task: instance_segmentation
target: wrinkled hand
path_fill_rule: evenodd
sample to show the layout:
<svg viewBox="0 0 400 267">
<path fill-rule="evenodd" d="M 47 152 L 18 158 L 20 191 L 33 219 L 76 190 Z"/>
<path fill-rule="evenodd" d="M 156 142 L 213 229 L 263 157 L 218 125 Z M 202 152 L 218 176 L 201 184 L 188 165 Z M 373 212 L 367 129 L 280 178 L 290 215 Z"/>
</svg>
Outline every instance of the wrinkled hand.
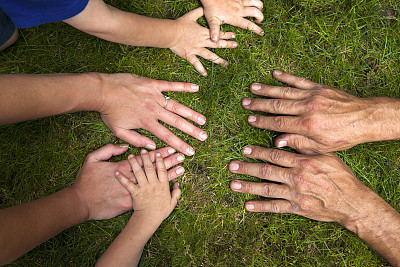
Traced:
<svg viewBox="0 0 400 267">
<path fill-rule="evenodd" d="M 320 221 L 335 221 L 355 232 L 354 223 L 373 215 L 379 207 L 388 208 L 388 204 L 357 179 L 349 168 L 335 154 L 317 155 L 304 155 L 291 153 L 281 150 L 251 146 L 243 149 L 243 154 L 251 158 L 264 160 L 273 164 L 257 163 L 251 163 L 236 161 L 229 163 L 230 172 L 258 177 L 265 180 L 279 183 L 260 183 L 236 180 L 231 181 L 231 189 L 238 192 L 254 194 L 269 198 L 273 198 L 276 200 L 262 201 L 250 201 L 245 204 L 245 208 L 249 211 L 257 212 L 290 213 L 296 214 Z"/>
<path fill-rule="evenodd" d="M 187 155 L 194 155 L 194 149 L 180 139 L 169 130 L 158 122 L 158 119 L 202 141 L 208 137 L 206 132 L 191 124 L 183 118 L 187 118 L 201 125 L 205 124 L 206 118 L 199 113 L 171 99 L 166 104 L 166 100 L 162 92 L 167 91 L 194 92 L 198 92 L 198 85 L 189 83 L 171 82 L 155 80 L 143 77 L 135 77 L 129 74 L 113 74 L 108 76 L 103 90 L 102 105 L 99 111 L 104 122 L 116 136 L 137 147 L 146 147 L 150 149 L 156 149 L 154 141 L 132 130 L 140 128 L 149 131 L 169 145 Z"/>
<path fill-rule="evenodd" d="M 263 4 L 261 0 L 201 0 L 204 9 L 204 13 L 210 29 L 210 34 L 211 40 L 215 42 L 219 41 L 220 31 L 220 25 L 224 23 L 227 24 L 244 29 L 248 29 L 260 35 L 263 35 L 263 30 L 254 23 L 244 18 L 245 17 L 253 17 L 256 19 L 256 23 L 260 23 L 264 17 L 261 11 Z"/>
<path fill-rule="evenodd" d="M 82 205 L 86 207 L 88 216 L 87 217 L 88 220 L 100 220 L 112 218 L 126 211 L 132 209 L 132 199 L 129 193 L 114 177 L 117 171 L 122 173 L 134 183 L 136 182 L 136 176 L 131 172 L 131 167 L 127 160 L 116 162 L 107 162 L 111 157 L 125 153 L 128 149 L 127 145 L 120 146 L 109 144 L 89 154 L 77 176 L 75 183 L 71 186 L 82 201 Z M 155 153 L 160 153 L 165 159 L 166 168 L 168 169 L 182 162 L 185 159 L 179 154 L 174 154 L 175 150 L 170 147 L 166 147 L 149 153 L 149 162 L 155 162 Z M 167 179 L 172 180 L 182 175 L 184 169 L 179 166 L 169 170 Z M 136 159 L 139 165 L 143 167 L 143 161 L 139 155 Z"/>
<path fill-rule="evenodd" d="M 167 170 L 164 161 L 159 153 L 156 154 L 156 166 L 153 165 L 147 152 L 144 149 L 141 153 L 144 166 L 144 172 L 136 158 L 131 155 L 127 158 L 130 164 L 134 174 L 137 178 L 138 184 L 136 185 L 129 180 L 126 176 L 118 172 L 115 174 L 118 180 L 130 193 L 132 198 L 134 213 L 136 217 L 141 217 L 147 219 L 151 218 L 152 221 L 161 223 L 174 209 L 181 194 L 178 182 L 174 184 L 172 192 L 170 191 Z"/>
<path fill-rule="evenodd" d="M 208 29 L 205 28 L 197 24 L 197 20 L 204 15 L 203 8 L 198 8 L 189 12 L 176 20 L 177 24 L 177 34 L 176 41 L 170 48 L 175 54 L 188 60 L 202 75 L 207 76 L 207 73 L 203 66 L 196 56 L 200 56 L 207 60 L 226 67 L 229 63 L 204 47 L 215 48 L 235 48 L 239 45 L 233 41 L 227 41 L 224 39 L 230 39 L 234 38 L 234 34 L 231 32 L 223 33 L 221 32 L 219 36 L 221 40 L 214 42 L 211 41 Z"/>
<path fill-rule="evenodd" d="M 388 98 L 359 98 L 331 87 L 315 83 L 309 80 L 278 71 L 274 71 L 273 75 L 278 80 L 288 84 L 293 87 L 285 87 L 269 86 L 256 83 L 251 85 L 252 93 L 269 97 L 272 99 L 245 98 L 242 102 L 242 106 L 246 109 L 260 111 L 279 115 L 273 116 L 250 115 L 247 120 L 252 126 L 286 133 L 279 136 L 275 142 L 277 147 L 289 146 L 302 153 L 308 154 L 323 153 L 347 149 L 361 143 L 382 140 L 388 140 L 393 137 L 388 136 L 389 133 L 399 132 L 400 124 L 392 122 L 398 120 L 389 109 L 394 110 L 398 109 L 399 104 Z"/>
</svg>

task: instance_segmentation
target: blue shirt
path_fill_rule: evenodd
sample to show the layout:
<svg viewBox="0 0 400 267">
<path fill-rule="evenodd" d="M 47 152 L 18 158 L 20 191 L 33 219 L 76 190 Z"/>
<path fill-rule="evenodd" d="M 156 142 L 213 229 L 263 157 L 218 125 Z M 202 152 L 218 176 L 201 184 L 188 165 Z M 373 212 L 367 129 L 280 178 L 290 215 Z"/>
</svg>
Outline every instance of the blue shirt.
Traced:
<svg viewBox="0 0 400 267">
<path fill-rule="evenodd" d="M 78 14 L 84 10 L 89 0 L 0 0 L 0 7 L 11 19 L 18 28 L 26 28 L 35 26 L 46 23 L 60 21 L 70 18 Z"/>
</svg>

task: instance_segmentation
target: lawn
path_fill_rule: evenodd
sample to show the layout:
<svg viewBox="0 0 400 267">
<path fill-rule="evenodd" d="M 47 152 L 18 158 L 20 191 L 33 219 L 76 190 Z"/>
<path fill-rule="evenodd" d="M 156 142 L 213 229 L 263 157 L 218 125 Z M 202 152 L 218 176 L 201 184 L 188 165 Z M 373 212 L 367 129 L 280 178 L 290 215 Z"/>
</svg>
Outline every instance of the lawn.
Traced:
<svg viewBox="0 0 400 267">
<path fill-rule="evenodd" d="M 20 37 L 16 44 L 0 54 L 0 73 L 67 73 L 98 72 L 111 73 L 128 72 L 156 79 L 193 82 L 201 85 L 198 93 L 167 93 L 170 97 L 207 116 L 207 123 L 202 128 L 210 135 L 207 141 L 201 142 L 175 129 L 171 130 L 196 149 L 196 155 L 187 158 L 183 164 L 186 170 L 185 176 L 178 178 L 183 191 L 179 204 L 146 245 L 139 266 L 387 266 L 386 262 L 355 235 L 338 224 L 319 222 L 294 215 L 282 214 L 256 214 L 243 211 L 243 204 L 247 200 L 259 197 L 231 192 L 229 182 L 234 179 L 260 180 L 256 178 L 230 174 L 226 165 L 233 159 L 244 159 L 240 149 L 249 144 L 271 147 L 278 133 L 249 127 L 246 118 L 252 113 L 241 108 L 241 98 L 252 96 L 248 86 L 254 82 L 279 85 L 271 76 L 271 70 L 279 69 L 339 88 L 360 97 L 383 96 L 398 97 L 400 93 L 400 4 L 398 0 L 375 1 L 301 0 L 264 0 L 264 20 L 260 25 L 266 33 L 261 37 L 247 31 L 224 25 L 224 31 L 235 31 L 238 49 L 215 49 L 216 53 L 230 62 L 230 67 L 224 68 L 202 60 L 210 77 L 203 77 L 187 62 L 166 49 L 133 47 L 111 43 L 83 33 L 63 23 L 54 23 L 20 31 Z M 43 197 L 72 184 L 80 167 L 88 153 L 108 143 L 124 143 L 111 133 L 96 112 L 80 112 L 41 119 L 0 127 L 0 207 L 4 208 Z M 17 266 L 89 266 L 94 264 L 123 228 L 130 216 L 130 212 L 110 220 L 87 222 L 69 229 L 41 245 L 11 264 Z M 350 167 L 361 181 L 376 192 L 400 212 L 400 197 L 399 140 L 358 145 L 351 149 L 337 153 Z M 191 0 L 163 1 L 159 0 L 139 1 L 112 0 L 107 2 L 121 9 L 152 17 L 165 18 L 176 18 L 199 6 L 199 2 Z M 165 145 L 153 136 L 159 148 Z M 138 153 L 139 149 L 131 148 L 129 153 Z M 113 160 L 126 159 L 127 153 Z M 206 25 L 203 17 L 198 23 Z"/>
</svg>

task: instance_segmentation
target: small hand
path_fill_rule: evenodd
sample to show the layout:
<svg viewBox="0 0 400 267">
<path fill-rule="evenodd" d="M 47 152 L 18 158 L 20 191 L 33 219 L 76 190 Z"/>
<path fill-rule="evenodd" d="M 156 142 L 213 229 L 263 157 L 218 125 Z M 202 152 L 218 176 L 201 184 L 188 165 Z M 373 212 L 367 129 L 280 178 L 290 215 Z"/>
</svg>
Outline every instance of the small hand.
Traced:
<svg viewBox="0 0 400 267">
<path fill-rule="evenodd" d="M 136 182 L 136 178 L 132 172 L 130 165 L 127 160 L 116 162 L 107 162 L 111 157 L 125 153 L 128 149 L 127 145 L 120 146 L 109 144 L 89 154 L 77 176 L 75 183 L 71 187 L 82 201 L 82 205 L 86 207 L 88 216 L 86 220 L 100 220 L 112 218 L 128 210 L 132 209 L 132 200 L 128 191 L 115 180 L 114 175 L 117 171 L 125 174 L 132 182 Z M 171 180 L 181 176 L 184 170 L 181 166 L 171 168 L 181 162 L 185 159 L 179 154 L 174 154 L 175 150 L 170 147 L 166 147 L 149 153 L 150 162 L 155 160 L 155 154 L 160 153 L 165 159 L 166 169 L 172 168 L 168 173 L 168 179 Z M 143 161 L 139 155 L 136 159 L 142 167 Z"/>
<path fill-rule="evenodd" d="M 143 150 L 141 154 L 144 166 L 144 172 L 136 158 L 131 155 L 127 158 L 130 164 L 134 174 L 137 178 L 138 184 L 136 185 L 125 176 L 118 172 L 115 174 L 118 180 L 130 193 L 132 198 L 134 213 L 136 218 L 141 217 L 145 219 L 150 220 L 156 223 L 161 223 L 174 209 L 181 194 L 181 191 L 178 183 L 174 183 L 172 193 L 169 188 L 169 181 L 166 167 L 160 153 L 156 153 L 156 166 L 154 166 L 150 159 L 149 155 L 146 150 Z"/>
<path fill-rule="evenodd" d="M 256 18 L 256 23 L 260 23 L 264 17 L 261 11 L 263 4 L 261 0 L 201 0 L 204 9 L 204 13 L 210 28 L 210 34 L 212 42 L 218 42 L 220 34 L 220 25 L 224 23 L 227 24 L 244 29 L 248 29 L 260 35 L 263 35 L 263 30 L 254 23 L 244 18 L 245 17 L 252 17 Z"/>
<path fill-rule="evenodd" d="M 272 198 L 276 200 L 262 201 L 248 201 L 244 207 L 249 211 L 257 212 L 290 213 L 296 214 L 320 221 L 336 221 L 355 232 L 354 224 L 374 214 L 374 209 L 387 208 L 388 204 L 371 190 L 360 182 L 346 165 L 334 154 L 312 156 L 292 153 L 281 150 L 250 146 L 243 149 L 243 155 L 251 158 L 264 160 L 273 164 L 257 163 L 250 163 L 238 161 L 231 162 L 229 166 L 230 171 L 234 173 L 249 175 L 273 182 L 260 183 L 236 180 L 231 182 L 231 189 L 237 192 L 255 194 L 268 198 Z"/>
<path fill-rule="evenodd" d="M 389 103 L 395 101 L 385 98 L 359 98 L 334 88 L 317 83 L 279 71 L 274 71 L 273 75 L 277 79 L 294 87 L 282 87 L 262 85 L 257 83 L 251 85 L 252 93 L 269 97 L 272 99 L 245 98 L 242 102 L 242 106 L 246 109 L 265 112 L 279 115 L 273 116 L 250 115 L 247 120 L 252 126 L 286 133 L 279 136 L 275 142 L 277 147 L 289 146 L 305 154 L 323 153 L 347 149 L 361 143 L 374 141 L 376 135 L 384 136 L 384 132 L 393 132 L 388 121 L 394 119 L 385 115 L 382 103 Z"/>
<path fill-rule="evenodd" d="M 207 73 L 203 66 L 196 56 L 200 56 L 207 60 L 226 67 L 229 63 L 204 47 L 215 48 L 236 48 L 238 44 L 232 41 L 227 41 L 224 39 L 230 39 L 234 38 L 234 34 L 230 32 L 226 33 L 220 33 L 220 40 L 217 42 L 212 42 L 210 38 L 209 31 L 205 28 L 197 24 L 197 20 L 204 15 L 203 8 L 198 8 L 189 12 L 176 20 L 177 24 L 177 35 L 175 44 L 170 47 L 171 51 L 180 56 L 188 60 L 202 75 L 207 76 Z"/>
<path fill-rule="evenodd" d="M 131 129 L 140 128 L 149 131 L 169 145 L 175 148 L 185 154 L 190 156 L 194 154 L 194 149 L 175 135 L 168 129 L 157 121 L 160 120 L 202 141 L 208 138 L 207 133 L 183 119 L 184 118 L 190 119 L 200 125 L 205 124 L 206 118 L 199 113 L 171 99 L 167 102 L 162 92 L 167 91 L 194 92 L 198 92 L 198 85 L 187 83 L 160 81 L 142 77 L 135 77 L 129 74 L 113 74 L 108 76 L 102 94 L 103 104 L 99 110 L 104 122 L 116 136 L 128 142 L 137 147 L 146 147 L 150 149 L 156 149 L 155 142 Z"/>
</svg>

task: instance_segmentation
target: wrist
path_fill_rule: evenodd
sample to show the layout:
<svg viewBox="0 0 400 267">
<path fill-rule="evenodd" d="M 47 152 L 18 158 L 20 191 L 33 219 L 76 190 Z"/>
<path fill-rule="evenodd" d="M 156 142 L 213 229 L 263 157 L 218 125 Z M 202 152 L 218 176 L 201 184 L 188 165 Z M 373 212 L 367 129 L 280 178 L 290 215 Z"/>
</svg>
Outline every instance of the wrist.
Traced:
<svg viewBox="0 0 400 267">
<path fill-rule="evenodd" d="M 80 196 L 78 191 L 77 190 L 74 186 L 71 186 L 59 192 L 63 192 L 63 193 L 68 195 L 67 197 L 72 205 L 76 208 L 74 208 L 74 213 L 79 222 L 77 222 L 77 224 L 85 222 L 89 220 L 90 218 L 90 211 L 89 207 L 82 197 Z"/>
</svg>

